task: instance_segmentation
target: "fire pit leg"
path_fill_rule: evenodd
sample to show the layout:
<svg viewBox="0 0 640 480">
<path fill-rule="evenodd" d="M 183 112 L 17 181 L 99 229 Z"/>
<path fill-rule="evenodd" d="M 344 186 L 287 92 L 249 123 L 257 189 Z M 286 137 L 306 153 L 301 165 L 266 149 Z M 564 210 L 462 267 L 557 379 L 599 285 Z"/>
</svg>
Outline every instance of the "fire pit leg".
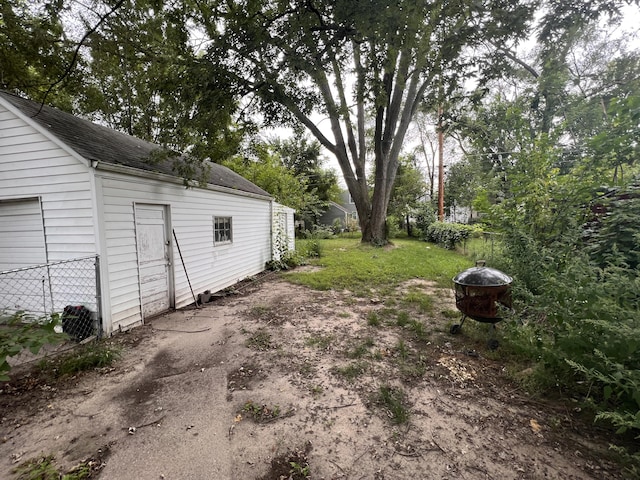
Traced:
<svg viewBox="0 0 640 480">
<path fill-rule="evenodd" d="M 491 327 L 490 333 L 490 337 L 487 343 L 488 348 L 491 350 L 496 350 L 499 346 L 499 341 L 495 338 L 495 334 L 496 328 L 495 324 L 492 324 Z"/>
<path fill-rule="evenodd" d="M 455 324 L 450 327 L 450 334 L 454 334 L 454 335 L 460 332 L 466 318 L 466 314 L 463 314 L 460 324 Z"/>
</svg>

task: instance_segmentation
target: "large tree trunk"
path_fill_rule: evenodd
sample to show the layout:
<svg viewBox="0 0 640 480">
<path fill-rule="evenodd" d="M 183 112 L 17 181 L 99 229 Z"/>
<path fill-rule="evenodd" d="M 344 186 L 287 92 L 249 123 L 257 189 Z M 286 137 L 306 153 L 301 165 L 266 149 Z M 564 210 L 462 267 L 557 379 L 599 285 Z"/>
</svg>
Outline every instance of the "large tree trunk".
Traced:
<svg viewBox="0 0 640 480">
<path fill-rule="evenodd" d="M 388 207 L 398 167 L 397 155 L 394 159 L 389 155 L 381 155 L 376 157 L 376 170 L 374 190 L 370 201 L 369 202 L 368 187 L 365 182 L 356 185 L 362 187 L 357 198 L 352 194 L 358 210 L 362 235 L 362 243 L 369 243 L 377 246 L 381 246 L 388 243 L 388 234 L 386 226 L 386 220 Z M 358 197 L 367 199 L 362 209 L 358 205 Z"/>
<path fill-rule="evenodd" d="M 362 242 L 370 243 L 376 246 L 382 246 L 388 243 L 386 224 L 386 218 L 388 202 L 384 202 L 383 198 L 378 197 L 373 199 L 371 218 L 369 220 L 369 238 L 365 238 L 363 231 L 363 235 Z"/>
</svg>

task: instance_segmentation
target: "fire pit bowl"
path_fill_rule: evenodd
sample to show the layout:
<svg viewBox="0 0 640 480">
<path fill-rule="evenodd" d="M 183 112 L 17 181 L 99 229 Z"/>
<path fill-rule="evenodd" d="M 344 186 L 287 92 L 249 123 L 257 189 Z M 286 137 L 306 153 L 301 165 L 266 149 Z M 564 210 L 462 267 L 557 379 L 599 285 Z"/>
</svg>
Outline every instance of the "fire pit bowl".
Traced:
<svg viewBox="0 0 640 480">
<path fill-rule="evenodd" d="M 512 305 L 510 289 L 512 278 L 499 270 L 487 267 L 484 261 L 478 261 L 475 267 L 470 268 L 460 273 L 453 278 L 455 290 L 456 307 L 463 314 L 460 323 L 452 325 L 450 329 L 451 334 L 459 333 L 466 318 L 469 317 L 480 322 L 492 324 L 492 337 L 488 343 L 490 349 L 498 348 L 498 343 L 493 336 L 496 323 L 502 320 L 500 315 L 504 308 L 510 309 Z"/>
</svg>

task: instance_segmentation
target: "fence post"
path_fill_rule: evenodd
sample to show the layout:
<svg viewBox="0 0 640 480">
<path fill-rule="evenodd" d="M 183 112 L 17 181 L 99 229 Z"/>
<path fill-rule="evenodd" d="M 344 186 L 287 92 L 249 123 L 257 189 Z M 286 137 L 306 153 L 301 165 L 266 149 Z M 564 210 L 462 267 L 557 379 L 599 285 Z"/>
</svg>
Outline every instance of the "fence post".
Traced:
<svg viewBox="0 0 640 480">
<path fill-rule="evenodd" d="M 96 254 L 95 259 L 95 281 L 96 303 L 96 330 L 97 338 L 99 339 L 102 337 L 103 331 L 102 315 L 101 294 L 100 267 L 100 256 Z"/>
<path fill-rule="evenodd" d="M 50 305 L 51 307 L 51 315 L 53 315 L 55 311 L 55 306 L 51 276 L 50 264 L 48 263 L 47 262 L 46 271 L 46 280 L 48 285 Z M 46 314 L 46 308 L 45 310 L 45 316 Z M 43 283 L 44 281 L 44 276 L 43 278 Z M 44 287 L 44 282 L 43 285 Z"/>
</svg>

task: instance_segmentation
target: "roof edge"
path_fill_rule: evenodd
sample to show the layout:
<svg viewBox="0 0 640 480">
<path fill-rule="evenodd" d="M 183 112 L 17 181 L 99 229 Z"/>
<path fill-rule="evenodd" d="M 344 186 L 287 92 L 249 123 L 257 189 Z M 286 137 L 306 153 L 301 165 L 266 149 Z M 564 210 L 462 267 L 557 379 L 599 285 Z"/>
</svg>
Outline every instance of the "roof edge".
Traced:
<svg viewBox="0 0 640 480">
<path fill-rule="evenodd" d="M 157 172 L 143 170 L 133 167 L 98 161 L 92 161 L 92 167 L 96 170 L 108 172 L 117 173 L 170 183 L 185 186 L 183 178 Z M 267 195 L 260 195 L 255 193 L 247 192 L 242 190 L 224 187 L 208 183 L 204 186 L 197 182 L 193 181 L 187 181 L 188 185 L 184 188 L 196 188 L 241 196 L 246 197 L 274 201 L 274 197 Z"/>
</svg>

